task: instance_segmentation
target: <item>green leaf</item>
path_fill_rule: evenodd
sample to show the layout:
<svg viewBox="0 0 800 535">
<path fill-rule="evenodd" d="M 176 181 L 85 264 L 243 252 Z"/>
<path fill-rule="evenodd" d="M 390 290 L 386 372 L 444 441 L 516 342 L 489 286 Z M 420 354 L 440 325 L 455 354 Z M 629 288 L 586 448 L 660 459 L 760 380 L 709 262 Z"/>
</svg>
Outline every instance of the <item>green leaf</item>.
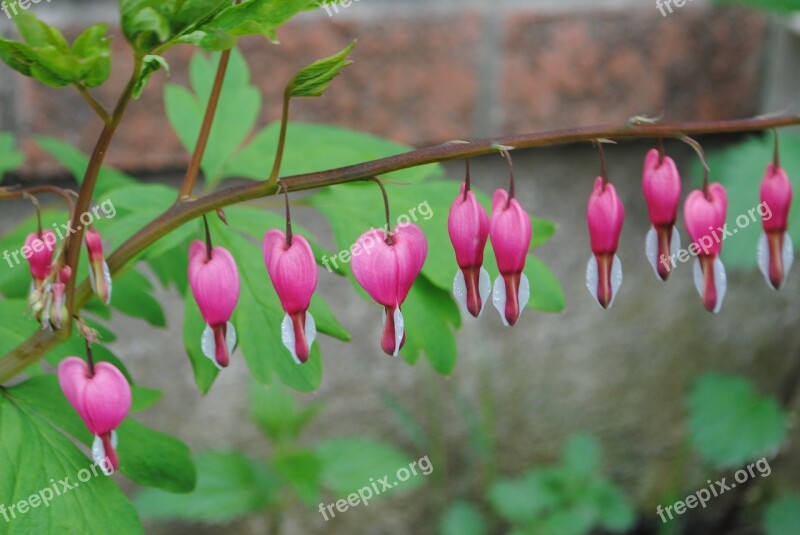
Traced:
<svg viewBox="0 0 800 535">
<path fill-rule="evenodd" d="M 566 299 L 561 285 L 554 273 L 542 260 L 529 254 L 524 271 L 530 282 L 531 288 L 531 294 L 528 307 L 543 312 L 559 313 L 564 311 L 566 304 Z"/>
<path fill-rule="evenodd" d="M 251 0 L 228 8 L 206 24 L 198 25 L 196 30 L 187 34 L 180 40 L 194 44 L 208 50 L 221 50 L 229 48 L 234 45 L 237 37 L 248 35 L 261 35 L 273 42 L 277 43 L 277 29 L 301 11 L 316 8 L 316 3 L 312 0 Z"/>
<path fill-rule="evenodd" d="M 432 367 L 440 374 L 449 375 L 455 368 L 457 357 L 457 347 L 454 331 L 461 327 L 461 317 L 457 306 L 449 293 L 437 288 L 425 277 L 421 276 L 415 282 L 403 307 L 403 313 L 406 329 L 406 342 L 400 354 L 412 365 L 419 359 L 420 354 L 424 352 Z M 380 326 L 376 324 L 376 350 L 378 346 Z"/>
<path fill-rule="evenodd" d="M 781 13 L 790 13 L 800 11 L 800 0 L 712 0 L 717 4 L 735 4 L 748 6 L 759 9 L 769 11 L 773 11 Z"/>
<path fill-rule="evenodd" d="M 159 302 L 151 295 L 153 287 L 149 280 L 140 273 L 134 269 L 130 269 L 115 281 L 111 306 L 120 311 L 132 317 L 141 318 L 154 327 L 166 327 L 166 318 Z"/>
<path fill-rule="evenodd" d="M 72 84 L 95 87 L 104 83 L 110 75 L 111 69 L 110 40 L 107 35 L 107 26 L 103 24 L 92 26 L 79 35 L 71 48 L 59 30 L 46 24 L 29 11 L 21 11 L 13 17 L 24 43 L 0 38 L 0 58 L 12 69 L 52 87 L 60 87 Z"/>
<path fill-rule="evenodd" d="M 772 397 L 761 396 L 746 378 L 709 374 L 701 377 L 693 386 L 688 400 L 690 415 L 690 441 L 706 462 L 718 468 L 729 468 L 738 467 L 757 458 L 774 453 L 786 440 L 788 417 Z"/>
<path fill-rule="evenodd" d="M 580 434 L 572 437 L 565 446 L 560 465 L 533 470 L 519 478 L 499 480 L 489 491 L 489 502 L 497 513 L 523 532 L 541 535 L 588 535 L 595 527 L 615 532 L 625 532 L 634 525 L 636 518 L 634 509 L 619 489 L 599 473 L 600 461 L 600 451 L 595 439 L 587 435 Z"/>
<path fill-rule="evenodd" d="M 590 435 L 581 433 L 574 435 L 570 438 L 565 447 L 562 457 L 563 463 L 571 469 L 581 474 L 589 475 L 600 470 L 601 454 L 599 445 L 595 439 Z"/>
<path fill-rule="evenodd" d="M 224 0 L 121 0 L 122 26 L 125 36 L 137 51 L 147 53 L 157 49 L 161 52 L 179 43 L 188 43 L 210 50 L 224 50 L 234 46 L 238 37 L 248 35 L 264 35 L 274 41 L 277 28 L 301 11 L 314 5 L 311 0 L 248 0 L 237 5 Z"/>
<path fill-rule="evenodd" d="M 158 55 L 148 55 L 143 56 L 141 71 L 135 83 L 133 94 L 133 99 L 139 99 L 152 75 L 163 69 L 168 77 L 170 73 L 170 69 L 166 59 Z"/>
<path fill-rule="evenodd" d="M 229 522 L 261 511 L 277 498 L 280 488 L 275 476 L 261 463 L 250 459 L 237 452 L 213 453 L 200 454 L 195 459 L 198 475 L 196 489 L 190 494 L 174 494 L 154 489 L 147 489 L 139 493 L 135 501 L 138 509 L 144 517 L 159 520 L 179 520 L 221 523 Z"/>
<path fill-rule="evenodd" d="M 140 387 L 132 387 L 133 399 L 132 401 L 131 412 L 134 413 L 143 411 L 153 406 L 158 403 L 162 397 L 163 393 L 160 391 L 152 389 Z"/>
<path fill-rule="evenodd" d="M 314 506 L 319 500 L 319 481 L 322 467 L 320 460 L 313 451 L 296 450 L 276 453 L 272 458 L 271 465 L 280 476 L 295 492 L 300 500 L 308 506 Z"/>
<path fill-rule="evenodd" d="M 486 523 L 482 514 L 478 508 L 467 502 L 461 501 L 457 501 L 446 510 L 443 516 L 439 535 L 482 535 L 487 533 Z"/>
<path fill-rule="evenodd" d="M 354 62 L 346 59 L 355 47 L 355 40 L 351 44 L 337 54 L 317 61 L 299 71 L 288 85 L 286 92 L 290 97 L 318 97 L 323 95 L 335 77 L 340 74 L 342 70 Z"/>
<path fill-rule="evenodd" d="M 767 535 L 794 535 L 797 531 L 797 526 L 800 525 L 800 495 L 795 493 L 784 496 L 777 500 L 770 503 L 765 512 L 764 517 L 764 529 Z"/>
<path fill-rule="evenodd" d="M 773 152 L 773 143 L 772 136 L 766 135 L 762 137 L 751 137 L 720 152 L 711 153 L 708 158 L 710 169 L 710 178 L 721 183 L 726 187 L 728 195 L 728 212 L 727 221 L 729 230 L 736 234 L 723 241 L 722 258 L 726 265 L 743 268 L 754 268 L 757 264 L 757 250 L 758 242 L 763 232 L 761 218 L 758 211 L 760 204 L 760 186 L 768 164 L 772 162 Z M 800 161 L 794 158 L 783 158 L 781 163 L 796 191 L 800 190 Z M 800 136 L 792 134 L 781 134 L 781 152 L 786 155 L 795 154 L 800 150 Z M 790 214 L 788 233 L 793 237 L 800 236 L 800 210 L 795 208 Z M 693 176 L 702 177 L 701 168 L 695 165 Z M 763 209 L 765 215 L 770 216 L 770 211 Z"/>
<path fill-rule="evenodd" d="M 127 476 L 140 484 L 157 487 L 175 492 L 188 492 L 194 488 L 196 476 L 188 448 L 179 440 L 148 428 L 128 417 L 117 430 L 119 442 L 120 471 Z M 31 379 L 8 390 L 9 395 L 15 400 L 28 404 L 39 414 L 87 446 L 91 445 L 93 438 L 62 393 L 56 375 L 52 374 Z"/>
<path fill-rule="evenodd" d="M 225 167 L 251 133 L 257 121 L 262 105 L 260 90 L 251 83 L 247 63 L 240 51 L 234 49 L 231 55 L 207 149 L 204 155 L 202 166 L 207 188 L 211 189 L 226 176 Z M 203 54 L 194 54 L 190 66 L 191 90 L 175 84 L 167 84 L 164 95 L 165 107 L 170 123 L 187 151 L 191 152 L 195 147 L 205 113 L 219 61 L 219 53 L 210 58 Z M 266 168 L 268 162 L 262 154 L 262 164 Z"/>
<path fill-rule="evenodd" d="M 0 317 L 2 317 L 0 324 L 0 354 L 5 354 L 12 350 L 40 329 L 40 326 L 34 321 L 26 317 L 25 312 L 27 308 L 27 299 L 5 299 L 0 301 Z M 21 266 L 16 269 L 23 269 Z"/>
<path fill-rule="evenodd" d="M 105 535 L 109 533 L 124 535 L 136 535 L 144 533 L 135 510 L 114 482 L 108 478 L 95 466 L 96 476 L 91 471 L 93 463 L 64 436 L 38 415 L 36 401 L 27 403 L 9 396 L 7 391 L 0 388 L 0 464 L 5 467 L 0 474 L 0 502 L 6 506 L 10 521 L 4 524 L 3 533 L 11 535 L 35 533 L 79 533 L 89 535 Z M 27 501 L 26 512 L 20 510 L 20 503 Z M 72 488 L 66 488 L 57 481 L 69 478 L 65 484 Z M 16 513 L 12 515 L 9 510 L 14 504 Z"/>
<path fill-rule="evenodd" d="M 299 408 L 295 399 L 291 392 L 279 382 L 275 382 L 267 387 L 253 381 L 250 388 L 250 402 L 252 418 L 264 431 L 272 441 L 279 444 L 292 442 L 298 438 L 300 434 L 313 420 L 323 408 L 320 403 L 312 404 L 302 409 Z"/>
<path fill-rule="evenodd" d="M 411 459 L 406 453 L 399 450 L 393 445 L 364 438 L 343 438 L 324 441 L 315 446 L 315 452 L 322 463 L 321 484 L 337 496 L 344 497 L 364 487 L 371 487 L 371 479 L 377 482 L 385 477 L 390 487 L 409 492 L 423 484 L 425 476 L 431 473 L 434 468 L 427 456 L 417 461 Z M 399 480 L 407 477 L 406 481 Z"/>
<path fill-rule="evenodd" d="M 13 133 L 4 132 L 0 134 L 0 180 L 5 173 L 16 169 L 21 166 L 25 159 L 24 154 L 18 150 Z"/>
</svg>

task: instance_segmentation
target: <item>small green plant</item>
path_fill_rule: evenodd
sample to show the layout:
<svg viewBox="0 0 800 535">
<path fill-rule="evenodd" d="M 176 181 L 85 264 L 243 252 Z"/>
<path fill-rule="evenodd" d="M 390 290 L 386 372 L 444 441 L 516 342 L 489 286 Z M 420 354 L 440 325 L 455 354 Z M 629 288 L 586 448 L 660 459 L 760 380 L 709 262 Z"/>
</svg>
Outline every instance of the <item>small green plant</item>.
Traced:
<svg viewBox="0 0 800 535">
<path fill-rule="evenodd" d="M 392 476 L 415 461 L 410 455 L 385 442 L 361 437 L 334 438 L 310 444 L 302 438 L 303 431 L 324 412 L 320 403 L 300 407 L 293 394 L 279 383 L 266 387 L 251 383 L 251 416 L 271 446 L 270 457 L 255 458 L 236 451 L 206 452 L 194 457 L 197 468 L 197 486 L 191 494 L 176 494 L 149 488 L 140 492 L 135 502 L 144 518 L 213 523 L 222 523 L 261 513 L 268 513 L 274 526 L 288 507 L 300 503 L 315 513 L 326 504 L 344 499 L 388 475 Z M 386 490 L 386 494 L 412 491 L 424 483 L 425 477 L 412 477 L 394 489 Z M 374 500 L 386 499 L 382 493 L 369 497 Z"/>
</svg>

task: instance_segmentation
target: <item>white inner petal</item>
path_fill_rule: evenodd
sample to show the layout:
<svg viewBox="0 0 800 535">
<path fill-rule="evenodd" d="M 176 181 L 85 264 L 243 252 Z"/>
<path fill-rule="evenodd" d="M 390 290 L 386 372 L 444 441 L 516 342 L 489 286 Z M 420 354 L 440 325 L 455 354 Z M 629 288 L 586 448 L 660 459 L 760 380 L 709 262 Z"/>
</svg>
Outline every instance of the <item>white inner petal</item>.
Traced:
<svg viewBox="0 0 800 535">
<path fill-rule="evenodd" d="M 310 352 L 310 350 L 316 338 L 317 334 L 317 330 L 315 320 L 310 312 L 306 312 L 305 333 L 307 344 Z"/>
<path fill-rule="evenodd" d="M 527 305 L 530 298 L 530 286 L 529 281 L 526 275 L 523 272 L 521 275 L 518 292 L 519 316 L 520 318 L 524 310 Z"/>
<path fill-rule="evenodd" d="M 783 256 L 784 272 L 784 284 L 787 279 L 793 263 L 794 259 L 794 252 L 792 239 L 788 233 L 785 233 L 784 238 L 783 250 L 782 252 Z"/>
<path fill-rule="evenodd" d="M 108 290 L 108 295 L 105 304 L 109 305 L 111 301 L 112 289 L 112 279 L 108 265 L 104 259 L 103 264 L 103 274 Z"/>
<path fill-rule="evenodd" d="M 586 273 L 586 285 L 589 292 L 592 296 L 597 304 L 602 308 L 598 295 L 598 290 L 599 274 L 596 257 L 592 256 L 588 261 Z"/>
<path fill-rule="evenodd" d="M 612 308 L 623 281 L 623 273 L 621 259 L 615 254 L 612 264 L 611 273 L 611 286 L 612 292 L 611 301 L 609 304 L 608 308 Z"/>
<path fill-rule="evenodd" d="M 481 299 L 481 310 L 479 314 L 479 318 L 485 307 L 487 302 L 490 300 L 490 296 L 492 289 L 492 285 L 490 276 L 487 270 L 483 267 L 481 267 L 479 279 L 479 292 Z"/>
<path fill-rule="evenodd" d="M 302 364 L 297 355 L 296 351 L 294 327 L 290 317 L 287 313 L 282 321 L 281 330 L 282 342 L 289 351 L 292 357 L 297 364 Z"/>
<path fill-rule="evenodd" d="M 399 307 L 397 307 L 394 312 L 393 317 L 394 317 L 395 339 L 395 350 L 393 356 L 397 357 L 400 351 L 400 347 L 404 336 L 404 319 L 401 311 Z"/>
<path fill-rule="evenodd" d="M 95 464 L 100 467 L 103 472 L 107 477 L 113 474 L 113 468 L 107 460 L 106 462 L 107 455 L 101 438 L 96 434 L 92 446 L 92 457 Z M 112 446 L 116 448 L 115 432 L 112 432 Z"/>
<path fill-rule="evenodd" d="M 719 313 L 727 290 L 727 280 L 725 268 L 719 257 L 716 257 L 714 261 L 714 277 L 717 295 L 717 300 L 714 313 Z"/>
<path fill-rule="evenodd" d="M 204 355 L 212 361 L 217 368 L 221 370 L 222 368 L 216 360 L 216 344 L 213 330 L 207 323 L 201 337 L 201 348 Z"/>
<path fill-rule="evenodd" d="M 768 285 L 772 287 L 769 274 L 770 254 L 768 240 L 766 233 L 762 233 L 758 242 L 757 257 L 757 261 L 759 269 L 763 275 Z"/>
<path fill-rule="evenodd" d="M 506 296 L 506 286 L 502 275 L 499 275 L 495 281 L 492 298 L 493 304 L 497 310 L 499 312 L 504 325 L 509 327 L 509 324 L 505 316 Z"/>
<path fill-rule="evenodd" d="M 467 306 L 467 292 L 465 278 L 461 269 L 458 269 L 454 278 L 453 287 L 453 294 L 456 301 L 461 307 L 466 308 Z"/>
<path fill-rule="evenodd" d="M 681 237 L 677 227 L 673 226 L 672 233 L 670 248 L 670 253 L 673 257 L 677 257 L 678 254 L 681 248 Z"/>
<path fill-rule="evenodd" d="M 231 322 L 227 322 L 226 327 L 226 344 L 229 355 L 232 355 L 234 350 L 236 346 L 237 338 L 237 334 L 234 326 Z"/>
<path fill-rule="evenodd" d="M 658 261 L 659 263 L 658 254 L 658 237 L 656 229 L 651 226 L 646 236 L 645 245 L 645 250 L 646 256 L 652 267 L 658 279 L 661 280 L 658 270 Z"/>
</svg>

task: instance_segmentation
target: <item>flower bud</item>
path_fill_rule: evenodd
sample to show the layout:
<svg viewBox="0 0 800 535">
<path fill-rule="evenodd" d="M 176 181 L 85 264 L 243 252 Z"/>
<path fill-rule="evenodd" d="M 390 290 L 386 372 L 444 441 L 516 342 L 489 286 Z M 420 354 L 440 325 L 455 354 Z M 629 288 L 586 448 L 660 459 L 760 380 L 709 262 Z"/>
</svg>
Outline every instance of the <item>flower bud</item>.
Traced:
<svg viewBox="0 0 800 535">
<path fill-rule="evenodd" d="M 612 306 L 623 280 L 622 263 L 616 254 L 625 216 L 624 206 L 612 184 L 604 182 L 603 177 L 597 177 L 587 205 L 587 220 L 593 257 L 589 261 L 587 267 L 587 288 L 600 306 L 607 310 Z"/>
</svg>

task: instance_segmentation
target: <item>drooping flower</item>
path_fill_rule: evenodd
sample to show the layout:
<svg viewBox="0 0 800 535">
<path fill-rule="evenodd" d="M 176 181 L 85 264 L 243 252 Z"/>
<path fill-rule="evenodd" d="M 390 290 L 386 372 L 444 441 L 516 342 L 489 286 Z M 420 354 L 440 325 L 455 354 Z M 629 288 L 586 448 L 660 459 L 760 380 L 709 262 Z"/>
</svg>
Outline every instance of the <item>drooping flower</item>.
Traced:
<svg viewBox="0 0 800 535">
<path fill-rule="evenodd" d="M 298 364 L 307 362 L 316 334 L 316 326 L 313 316 L 308 310 L 310 302 L 318 282 L 317 266 L 313 252 L 308 242 L 303 236 L 293 235 L 289 244 L 286 234 L 276 229 L 267 232 L 263 241 L 263 252 L 266 268 L 286 314 L 282 324 L 282 341 Z"/>
<path fill-rule="evenodd" d="M 499 189 L 494 192 L 492 203 L 492 213 L 490 221 L 490 239 L 500 274 L 495 281 L 493 289 L 493 304 L 500 314 L 505 326 L 512 326 L 516 324 L 529 299 L 530 293 L 529 280 L 523 272 L 532 239 L 532 228 L 529 216 L 516 199 L 505 190 Z"/>
<path fill-rule="evenodd" d="M 681 179 L 673 159 L 660 153 L 657 149 L 650 149 L 645 159 L 642 177 L 642 185 L 652 225 L 646 237 L 646 255 L 656 274 L 659 278 L 666 281 L 675 264 L 671 261 L 680 249 L 680 234 L 675 226 L 681 191 Z"/>
<path fill-rule="evenodd" d="M 693 243 L 690 251 L 694 248 L 698 256 L 694 268 L 694 277 L 696 288 L 703 299 L 704 307 L 710 312 L 717 313 L 721 308 L 727 286 L 726 271 L 719 257 L 721 250 L 727 214 L 727 196 L 725 188 L 720 183 L 712 183 L 704 190 L 694 190 L 687 197 L 684 207 L 684 217 L 686 226 Z"/>
<path fill-rule="evenodd" d="M 421 229 L 413 224 L 399 226 L 390 234 L 378 229 L 372 229 L 361 236 L 354 247 L 359 253 L 352 256 L 353 275 L 365 291 L 378 303 L 384 306 L 384 328 L 381 343 L 384 352 L 393 356 L 397 356 L 405 341 L 405 327 L 401 307 L 421 270 L 427 256 L 427 241 Z"/>
<path fill-rule="evenodd" d="M 32 233 L 28 235 L 25 241 L 25 251 L 29 251 L 27 257 L 33 281 L 33 290 L 38 290 L 44 281 L 50 274 L 50 270 L 53 253 L 53 248 L 56 242 L 56 237 L 55 233 L 48 229 L 38 233 Z"/>
<path fill-rule="evenodd" d="M 761 237 L 758 249 L 758 261 L 760 269 L 769 284 L 776 289 L 780 289 L 786 280 L 794 259 L 794 252 L 792 240 L 787 232 L 788 220 L 793 194 L 792 186 L 784 170 L 778 165 L 770 164 L 762 181 L 760 196 L 762 205 L 759 209 L 759 214 L 763 211 L 762 222 L 764 233 Z"/>
<path fill-rule="evenodd" d="M 56 280 L 52 283 L 48 300 L 49 305 L 43 311 L 41 321 L 44 329 L 48 329 L 52 328 L 59 329 L 61 328 L 63 320 L 67 315 L 65 296 L 66 284 L 70 280 L 72 272 L 70 266 L 65 266 L 59 270 L 57 266 L 53 265 L 52 270 L 58 270 L 58 274 Z"/>
<path fill-rule="evenodd" d="M 102 240 L 99 232 L 92 226 L 86 229 L 85 237 L 85 241 L 87 248 L 89 260 L 89 275 L 92 288 L 94 292 L 101 301 L 106 304 L 110 304 L 112 289 L 112 281 L 108 265 L 104 257 Z"/>
<path fill-rule="evenodd" d="M 119 467 L 119 460 L 116 453 L 117 441 L 116 430 L 128 414 L 132 399 L 130 385 L 122 373 L 114 366 L 107 362 L 99 362 L 94 365 L 94 373 L 92 374 L 88 363 L 77 357 L 67 357 L 59 364 L 57 374 L 62 391 L 69 402 L 78 413 L 88 429 L 95 437 L 92 448 L 92 457 L 108 476 Z M 110 466 L 105 463 L 106 458 Z"/>
<path fill-rule="evenodd" d="M 607 310 L 612 306 L 623 280 L 621 261 L 616 254 L 625 216 L 624 207 L 613 185 L 604 181 L 603 177 L 597 177 L 587 205 L 587 220 L 593 257 L 589 261 L 587 267 L 587 288 L 600 306 Z"/>
<path fill-rule="evenodd" d="M 240 291 L 240 282 L 237 266 L 231 254 L 224 247 L 213 247 L 209 250 L 203 242 L 196 240 L 190 245 L 188 276 L 193 295 L 206 324 L 201 340 L 202 352 L 220 368 L 228 367 L 230 356 L 236 344 L 236 332 L 233 324 L 229 321 L 238 300 Z"/>
<path fill-rule="evenodd" d="M 457 301 L 475 317 L 479 317 L 491 291 L 491 282 L 489 274 L 483 266 L 484 249 L 489 235 L 489 216 L 472 191 L 466 191 L 466 184 L 462 182 L 458 197 L 452 203 L 448 220 L 449 236 L 454 248 L 459 269 L 454 280 L 453 292 Z"/>
</svg>

